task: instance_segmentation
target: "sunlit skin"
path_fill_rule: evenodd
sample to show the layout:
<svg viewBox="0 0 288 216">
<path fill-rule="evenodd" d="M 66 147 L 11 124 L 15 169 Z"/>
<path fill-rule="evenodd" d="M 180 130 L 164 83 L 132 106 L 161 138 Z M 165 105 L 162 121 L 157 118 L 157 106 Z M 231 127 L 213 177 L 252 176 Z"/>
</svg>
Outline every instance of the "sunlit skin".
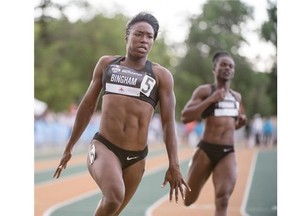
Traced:
<svg viewBox="0 0 288 216">
<path fill-rule="evenodd" d="M 187 181 L 192 191 L 185 190 L 185 205 L 188 206 L 196 201 L 200 193 L 202 188 L 209 177 L 212 173 L 212 179 L 215 190 L 215 216 L 227 216 L 227 211 L 229 199 L 235 186 L 237 176 L 236 169 L 236 164 L 235 153 L 231 153 L 222 158 L 218 164 L 213 168 L 210 160 L 206 154 L 202 149 L 198 148 L 195 153 L 189 167 L 187 175 Z M 211 104 L 223 100 L 230 89 L 230 84 L 235 72 L 233 59 L 228 56 L 221 56 L 217 61 L 212 70 L 216 86 L 216 90 L 211 94 L 211 88 L 210 84 L 201 85 L 195 89 L 190 100 L 187 103 L 181 113 L 181 119 L 184 124 L 201 118 L 202 112 Z M 241 104 L 239 115 L 237 118 L 226 116 L 208 116 L 205 121 L 205 129 L 202 138 L 203 141 L 213 144 L 220 144 L 229 146 L 234 144 L 234 131 L 246 124 L 246 118 L 241 100 L 241 94 L 232 90 L 237 100 Z"/>
<path fill-rule="evenodd" d="M 105 94 L 102 99 L 101 116 L 101 122 L 99 131 L 101 135 L 120 148 L 127 150 L 140 151 L 146 147 L 147 143 L 148 130 L 150 121 L 154 113 L 154 108 L 148 103 L 141 100 L 126 96 L 115 94 Z M 96 159 L 92 165 L 87 161 L 88 170 L 95 181 L 102 191 L 103 196 L 95 212 L 94 216 L 116 216 L 121 212 L 131 199 L 140 183 L 145 169 L 145 159 L 142 160 L 123 170 L 117 156 L 105 146 L 100 144 L 98 140 L 93 140 L 92 143 L 95 147 L 96 151 Z M 170 201 L 175 195 L 175 199 L 178 203 L 179 193 L 184 198 L 184 190 L 183 185 L 188 188 L 188 186 L 184 180 L 180 171 L 178 157 L 175 127 L 175 98 L 173 90 L 173 78 L 170 72 L 159 64 L 153 63 L 152 68 L 155 75 L 157 83 L 164 139 L 167 150 L 169 161 L 169 167 L 164 178 L 163 187 L 168 183 L 170 184 Z M 108 64 L 116 58 L 116 56 L 103 56 L 99 61 L 96 66 L 93 73 L 93 77 L 88 89 L 80 104 L 77 112 L 76 119 L 72 134 L 69 140 L 60 163 L 54 175 L 57 179 L 59 177 L 63 168 L 66 168 L 67 164 L 71 157 L 72 148 L 89 122 L 94 111 L 102 88 L 102 77 Z M 154 31 L 151 25 L 146 22 L 136 22 L 131 28 L 125 38 L 126 46 L 126 55 L 124 60 L 119 64 L 137 70 L 144 68 L 149 53 L 154 43 Z"/>
</svg>

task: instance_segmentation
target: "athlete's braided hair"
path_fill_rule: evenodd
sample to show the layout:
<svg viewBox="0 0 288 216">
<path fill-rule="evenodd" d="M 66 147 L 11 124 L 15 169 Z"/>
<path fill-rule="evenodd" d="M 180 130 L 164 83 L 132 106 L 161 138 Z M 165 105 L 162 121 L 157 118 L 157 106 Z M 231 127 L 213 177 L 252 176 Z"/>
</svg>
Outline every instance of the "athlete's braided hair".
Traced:
<svg viewBox="0 0 288 216">
<path fill-rule="evenodd" d="M 152 14 L 144 12 L 140 12 L 129 21 L 128 22 L 126 26 L 126 38 L 129 35 L 131 27 L 136 23 L 141 22 L 146 22 L 151 25 L 154 31 L 154 41 L 157 37 L 159 28 L 159 24 L 158 21 Z"/>
</svg>

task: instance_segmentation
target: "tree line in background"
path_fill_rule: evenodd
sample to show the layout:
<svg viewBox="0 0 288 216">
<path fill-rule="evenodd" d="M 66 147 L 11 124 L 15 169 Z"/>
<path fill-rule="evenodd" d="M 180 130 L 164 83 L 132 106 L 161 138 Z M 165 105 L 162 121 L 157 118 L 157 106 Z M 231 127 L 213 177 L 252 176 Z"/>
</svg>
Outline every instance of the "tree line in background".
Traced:
<svg viewBox="0 0 288 216">
<path fill-rule="evenodd" d="M 230 52 L 235 60 L 236 70 L 235 76 L 231 87 L 241 93 L 248 117 L 252 117 L 255 113 L 259 113 L 263 116 L 277 115 L 277 63 L 275 55 L 273 68 L 265 73 L 261 73 L 255 70 L 245 57 L 239 54 L 239 49 L 245 42 L 245 24 L 253 18 L 253 8 L 247 6 L 239 0 L 229 1 L 218 1 L 208 0 L 203 6 L 201 15 L 191 16 L 189 20 L 191 26 L 188 37 L 184 43 L 186 51 L 184 57 L 178 57 L 176 49 L 177 45 L 166 45 L 165 40 L 165 32 L 159 35 L 150 54 L 149 59 L 166 67 L 172 72 L 175 80 L 175 92 L 177 101 L 176 110 L 176 116 L 179 120 L 179 114 L 195 88 L 200 84 L 213 82 L 212 65 L 211 58 L 216 50 L 226 50 Z M 64 12 L 65 7 L 70 6 L 56 4 L 49 0 L 42 0 L 35 10 L 42 12 L 34 20 L 34 60 L 35 64 L 34 73 L 34 94 L 36 98 L 45 101 L 54 112 L 67 110 L 70 104 L 79 103 L 89 84 L 95 64 L 102 55 L 125 55 L 125 26 L 129 18 L 118 12 L 112 18 L 100 13 L 95 14 L 88 19 L 80 19 L 75 22 L 70 22 Z M 271 43 L 277 48 L 277 3 L 270 2 L 267 11 L 269 17 L 268 21 L 259 26 L 259 33 L 262 38 Z M 84 1 L 80 4 L 76 2 L 69 2 L 84 10 L 93 10 L 93 7 Z M 45 12 L 52 8 L 58 11 L 61 16 L 56 19 Z"/>
</svg>

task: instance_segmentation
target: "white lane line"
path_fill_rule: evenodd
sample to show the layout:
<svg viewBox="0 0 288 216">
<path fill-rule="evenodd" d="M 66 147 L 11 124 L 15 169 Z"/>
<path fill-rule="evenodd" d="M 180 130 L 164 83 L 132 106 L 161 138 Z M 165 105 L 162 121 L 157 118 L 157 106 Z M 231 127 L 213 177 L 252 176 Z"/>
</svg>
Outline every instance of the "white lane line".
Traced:
<svg viewBox="0 0 288 216">
<path fill-rule="evenodd" d="M 254 153 L 251 164 L 250 169 L 246 186 L 243 200 L 242 201 L 241 208 L 241 212 L 240 210 L 242 216 L 251 216 L 246 212 L 246 208 L 248 200 L 249 194 L 252 184 L 252 182 L 254 174 L 256 163 L 258 156 L 258 151 L 255 153 Z"/>
<path fill-rule="evenodd" d="M 43 216 L 49 216 L 55 211 L 58 209 L 75 202 L 77 202 L 83 199 L 85 199 L 89 197 L 93 196 L 101 192 L 98 188 L 97 190 L 90 191 L 82 194 L 80 195 L 56 204 L 47 209 L 44 213 Z M 168 165 L 161 165 L 161 166 L 154 168 L 146 172 L 146 174 L 144 174 L 144 177 L 151 175 L 160 171 L 164 169 Z"/>
<path fill-rule="evenodd" d="M 155 209 L 159 207 L 163 202 L 167 200 L 167 196 L 169 195 L 165 194 L 164 196 L 159 199 L 152 205 L 148 208 L 147 209 L 145 213 L 145 216 L 152 216 L 152 214 L 154 210 Z"/>
<path fill-rule="evenodd" d="M 81 195 L 70 199 L 56 204 L 47 209 L 44 213 L 43 216 L 49 216 L 56 210 L 66 205 L 68 205 L 74 202 L 76 202 L 89 197 L 101 192 L 98 190 L 93 190 L 95 191 L 90 191 Z"/>
</svg>

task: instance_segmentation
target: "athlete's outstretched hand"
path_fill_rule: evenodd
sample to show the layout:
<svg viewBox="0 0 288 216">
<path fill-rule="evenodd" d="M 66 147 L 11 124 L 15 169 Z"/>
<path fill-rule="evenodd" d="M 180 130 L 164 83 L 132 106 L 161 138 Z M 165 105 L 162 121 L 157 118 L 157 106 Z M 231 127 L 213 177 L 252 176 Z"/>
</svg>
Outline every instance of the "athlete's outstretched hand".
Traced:
<svg viewBox="0 0 288 216">
<path fill-rule="evenodd" d="M 56 170 L 53 176 L 54 179 L 56 177 L 57 179 L 60 175 L 62 171 L 62 169 L 65 169 L 69 160 L 71 159 L 72 155 L 69 151 L 69 153 L 64 152 L 64 153 L 61 160 L 59 165 Z"/>
<path fill-rule="evenodd" d="M 169 181 L 170 187 L 169 200 L 172 201 L 173 194 L 175 193 L 175 199 L 177 204 L 178 202 L 178 195 L 179 191 L 178 191 L 179 189 L 183 200 L 185 199 L 183 190 L 182 185 L 182 184 L 190 191 L 191 191 L 190 187 L 188 185 L 183 179 L 179 166 L 176 167 L 169 167 L 166 173 L 162 187 L 166 187 L 165 186 Z"/>
</svg>

